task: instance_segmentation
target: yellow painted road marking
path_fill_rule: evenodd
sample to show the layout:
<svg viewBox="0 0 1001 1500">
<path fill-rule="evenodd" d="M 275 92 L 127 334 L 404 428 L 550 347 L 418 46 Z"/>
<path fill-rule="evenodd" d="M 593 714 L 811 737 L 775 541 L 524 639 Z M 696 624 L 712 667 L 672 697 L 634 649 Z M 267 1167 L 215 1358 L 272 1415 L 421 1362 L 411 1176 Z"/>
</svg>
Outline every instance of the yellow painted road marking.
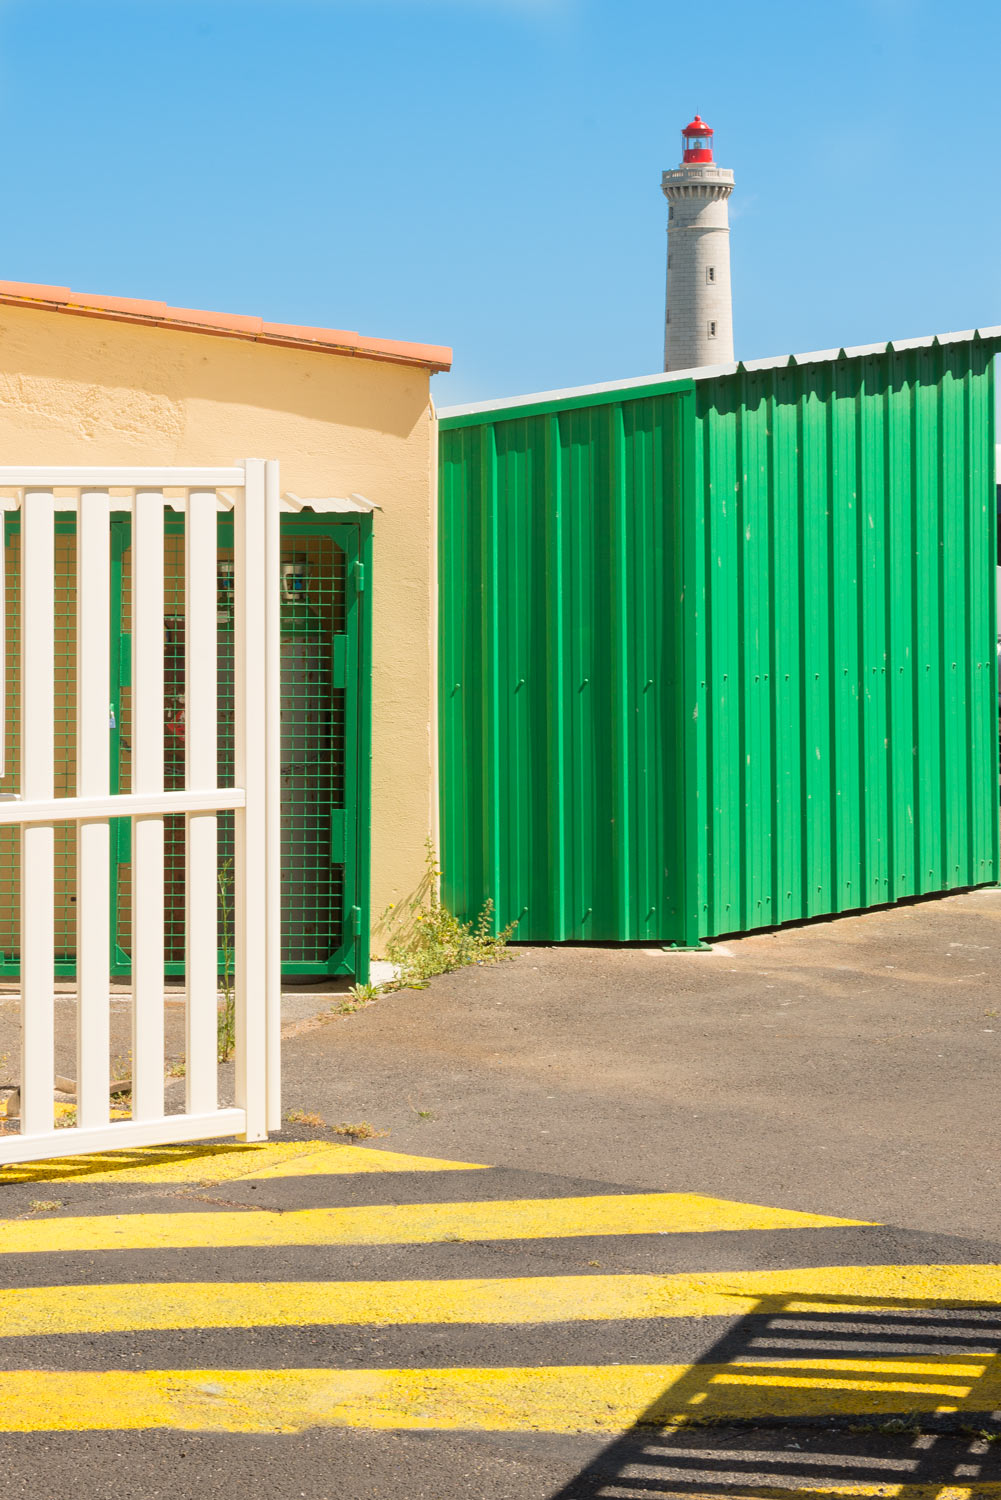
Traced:
<svg viewBox="0 0 1001 1500">
<path fill-rule="evenodd" d="M 402 1370 L 182 1370 L 130 1372 L 4 1372 L 0 1427 L 4 1432 L 161 1429 L 249 1433 L 301 1431 L 315 1426 L 408 1430 L 466 1430 L 618 1433 L 635 1426 L 656 1428 L 679 1421 L 846 1415 L 983 1411 L 1001 1407 L 1001 1372 L 997 1358 L 952 1357 L 915 1360 L 821 1360 L 763 1361 L 738 1365 L 638 1365 Z"/>
<path fill-rule="evenodd" d="M 483 1165 L 415 1156 L 367 1147 L 319 1141 L 256 1144 L 237 1143 L 175 1146 L 92 1154 L 43 1162 L 13 1165 L 0 1171 L 0 1186 L 9 1183 L 33 1184 L 57 1180 L 82 1179 L 94 1184 L 133 1182 L 145 1184 L 214 1183 L 239 1179 L 256 1181 L 303 1175 L 393 1172 L 430 1172 L 486 1169 Z"/>
<path fill-rule="evenodd" d="M 20 1288 L 0 1291 L 0 1336 L 34 1336 L 191 1328 L 279 1327 L 346 1324 L 405 1325 L 443 1323 L 498 1324 L 734 1316 L 779 1310 L 791 1314 L 870 1312 L 876 1308 L 1001 1306 L 1001 1265 L 843 1267 L 793 1271 L 707 1274 L 567 1276 L 426 1281 L 347 1281 L 118 1284 Z"/>
<path fill-rule="evenodd" d="M 730 1497 L 734 1500 L 816 1500 L 820 1497 L 833 1496 L 846 1500 L 920 1500 L 993 1500 L 1001 1495 L 1001 1481 L 973 1482 L 965 1486 L 935 1482 L 899 1483 L 894 1480 L 873 1484 L 834 1481 L 809 1484 L 774 1485 L 746 1483 L 741 1474 L 723 1479 L 718 1473 L 715 1461 L 707 1454 L 707 1467 L 712 1469 L 711 1487 L 713 1495 Z M 661 1479 L 657 1471 L 659 1456 L 650 1462 L 651 1476 L 655 1481 Z M 664 1467 L 670 1468 L 670 1448 L 663 1450 Z M 766 1453 L 761 1463 L 762 1470 L 769 1468 L 769 1457 Z M 664 1478 L 662 1493 L 669 1494 L 668 1481 Z M 837 1464 L 837 1458 L 828 1462 L 832 1468 Z M 809 1455 L 803 1454 L 809 1464 Z"/>
<path fill-rule="evenodd" d="M 860 1224 L 864 1221 L 832 1218 L 684 1194 L 655 1193 L 563 1198 L 341 1207 L 275 1212 L 264 1210 L 113 1215 L 0 1221 L 0 1253 L 95 1251 L 105 1249 L 145 1249 L 349 1245 L 642 1234 L 776 1229 Z"/>
<path fill-rule="evenodd" d="M 715 1463 L 710 1459 L 706 1466 L 712 1468 L 711 1492 L 718 1496 L 726 1495 L 734 1500 L 814 1500 L 818 1497 L 835 1496 L 847 1500 L 901 1500 L 992 1500 L 1001 1495 L 1001 1482 L 972 1482 L 968 1485 L 937 1483 L 898 1483 L 892 1480 L 882 1483 L 870 1484 L 847 1481 L 841 1484 L 835 1481 L 811 1484 L 774 1485 L 745 1483 L 742 1475 L 723 1481 L 717 1476 Z M 669 1467 L 670 1449 L 665 1451 L 665 1464 Z M 769 1460 L 767 1454 L 760 1467 L 768 1468 Z M 663 1494 L 670 1493 L 664 1480 Z M 651 1466 L 655 1472 L 657 1465 L 656 1458 Z"/>
</svg>

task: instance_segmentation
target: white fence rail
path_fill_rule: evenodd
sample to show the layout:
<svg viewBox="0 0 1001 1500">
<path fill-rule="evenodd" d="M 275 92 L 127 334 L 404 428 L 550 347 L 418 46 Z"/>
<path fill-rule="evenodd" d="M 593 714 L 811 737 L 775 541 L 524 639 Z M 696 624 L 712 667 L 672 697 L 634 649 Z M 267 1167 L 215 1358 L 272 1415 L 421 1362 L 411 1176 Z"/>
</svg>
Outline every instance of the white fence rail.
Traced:
<svg viewBox="0 0 1001 1500">
<path fill-rule="evenodd" d="M 280 1123 L 280 918 L 277 894 L 280 865 L 278 734 L 279 485 L 277 463 L 251 460 L 236 468 L 0 468 L 0 510 L 20 509 L 20 794 L 0 803 L 0 824 L 20 824 L 20 935 L 21 1007 L 20 1134 L 0 1136 L 0 1165 L 79 1152 L 232 1135 L 259 1140 Z M 53 1092 L 55 1072 L 54 824 L 76 825 L 77 919 L 77 1114 L 75 1126 L 55 1129 Z M 112 818 L 132 820 L 132 1118 L 111 1120 L 110 896 Z M 165 1111 L 164 934 L 165 906 L 164 817 L 185 815 L 186 1098 L 183 1113 Z M 128 793 L 112 793 L 109 736 L 112 513 L 132 517 L 132 788 Z M 55 517 L 68 511 L 76 515 L 76 795 L 55 795 Z M 185 683 L 185 784 L 182 792 L 164 787 L 164 523 L 167 510 L 184 515 Z M 220 1107 L 217 1064 L 218 964 L 217 818 L 231 810 L 236 823 L 233 891 L 236 1088 L 232 1106 Z M 234 533 L 235 788 L 217 786 L 217 515 L 231 510 Z"/>
</svg>

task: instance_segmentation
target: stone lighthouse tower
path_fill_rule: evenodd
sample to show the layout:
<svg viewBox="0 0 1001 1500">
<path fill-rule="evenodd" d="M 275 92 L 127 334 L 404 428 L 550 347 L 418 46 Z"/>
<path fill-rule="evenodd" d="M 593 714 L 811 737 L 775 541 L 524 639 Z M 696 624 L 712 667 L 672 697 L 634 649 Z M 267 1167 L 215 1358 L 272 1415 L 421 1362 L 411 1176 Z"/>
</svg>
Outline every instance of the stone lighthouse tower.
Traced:
<svg viewBox="0 0 1001 1500">
<path fill-rule="evenodd" d="M 734 184 L 732 171 L 715 166 L 712 145 L 713 130 L 697 115 L 682 131 L 683 159 L 678 168 L 663 172 L 662 189 L 669 203 L 665 355 L 664 370 L 678 370 L 734 361 L 733 347 L 728 214 L 727 202 Z"/>
</svg>

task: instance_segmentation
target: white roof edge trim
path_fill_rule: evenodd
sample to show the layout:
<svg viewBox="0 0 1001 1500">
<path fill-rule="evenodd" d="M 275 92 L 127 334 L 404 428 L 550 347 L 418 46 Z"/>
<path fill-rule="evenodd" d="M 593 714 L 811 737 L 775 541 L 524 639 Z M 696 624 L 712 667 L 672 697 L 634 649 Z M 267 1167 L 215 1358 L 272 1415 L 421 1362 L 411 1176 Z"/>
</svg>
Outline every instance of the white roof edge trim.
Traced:
<svg viewBox="0 0 1001 1500">
<path fill-rule="evenodd" d="M 308 509 L 318 514 L 367 514 L 383 509 L 380 505 L 357 493 L 353 493 L 348 497 L 318 497 L 304 498 L 288 490 L 282 497 L 282 508 L 288 511 L 299 512 Z"/>
<path fill-rule="evenodd" d="M 972 342 L 978 333 L 982 339 L 1001 339 L 1001 324 L 968 330 L 906 339 L 893 339 L 865 345 L 805 352 L 717 365 L 702 366 L 687 370 L 670 371 L 618 381 L 543 391 L 513 397 L 438 408 L 437 417 L 442 419 L 502 410 L 515 410 L 520 407 L 608 393 L 657 387 L 665 390 L 675 383 L 711 379 L 736 373 L 740 370 L 755 372 L 786 367 L 791 363 L 798 366 L 833 362 L 842 358 L 859 358 L 892 350 L 897 352 L 946 344 Z"/>
<path fill-rule="evenodd" d="M 515 397 L 494 399 L 486 402 L 438 408 L 437 415 L 438 419 L 500 409 L 506 409 L 569 398 L 603 394 L 617 390 L 652 387 L 666 388 L 698 376 L 704 377 L 736 373 L 738 366 L 734 363 L 708 367 L 701 367 L 696 371 L 673 371 L 621 381 L 607 382 L 584 386 L 543 391 Z"/>
</svg>

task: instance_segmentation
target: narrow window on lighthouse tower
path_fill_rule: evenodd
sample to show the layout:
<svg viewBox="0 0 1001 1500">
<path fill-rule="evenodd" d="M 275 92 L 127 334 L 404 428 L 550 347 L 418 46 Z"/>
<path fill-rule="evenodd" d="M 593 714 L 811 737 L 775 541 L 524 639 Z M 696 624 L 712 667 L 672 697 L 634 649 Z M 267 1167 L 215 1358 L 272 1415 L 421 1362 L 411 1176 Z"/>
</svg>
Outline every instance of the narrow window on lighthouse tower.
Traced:
<svg viewBox="0 0 1001 1500">
<path fill-rule="evenodd" d="M 713 338 L 717 336 L 717 322 L 713 320 L 708 321 L 708 337 Z"/>
<path fill-rule="evenodd" d="M 715 268 L 709 265 L 706 269 L 706 277 L 707 283 L 715 283 Z"/>
</svg>

